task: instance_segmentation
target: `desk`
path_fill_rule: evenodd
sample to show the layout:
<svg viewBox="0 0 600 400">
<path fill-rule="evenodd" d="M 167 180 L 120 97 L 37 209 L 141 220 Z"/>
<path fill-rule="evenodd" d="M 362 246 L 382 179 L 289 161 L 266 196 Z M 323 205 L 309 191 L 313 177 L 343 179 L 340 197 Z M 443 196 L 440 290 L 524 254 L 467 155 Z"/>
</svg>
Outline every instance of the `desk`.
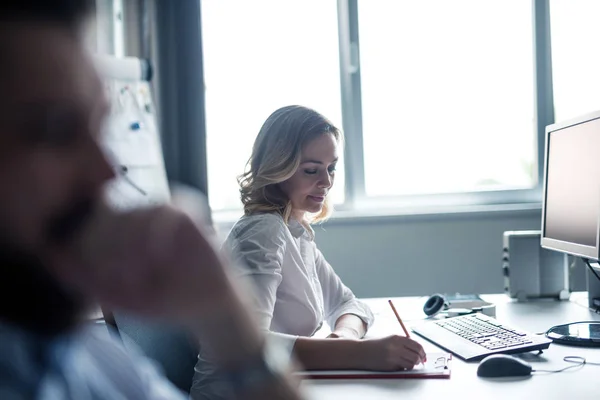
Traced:
<svg viewBox="0 0 600 400">
<path fill-rule="evenodd" d="M 454 357 L 451 378 L 447 380 L 360 380 L 303 381 L 301 387 L 309 399 L 323 400 L 432 399 L 499 399 L 506 400 L 529 399 L 600 399 L 600 366 L 587 365 L 583 367 L 552 374 L 538 373 L 526 378 L 507 378 L 487 379 L 476 377 L 477 362 L 466 362 Z M 570 301 L 538 300 L 519 304 L 502 294 L 481 296 L 485 300 L 497 304 L 496 319 L 534 333 L 543 332 L 553 325 L 584 320 L 600 320 L 600 316 L 589 310 L 585 305 L 587 301 L 574 298 Z M 527 353 L 525 358 L 536 368 L 553 370 L 569 365 L 562 360 L 566 356 L 582 356 L 591 362 L 600 362 L 600 348 L 580 348 L 552 344 L 543 354 Z M 380 336 L 394 333 L 401 334 L 401 329 L 385 299 L 364 299 L 376 315 L 376 321 L 369 336 Z M 394 303 L 399 313 L 407 325 L 414 325 L 422 316 L 422 306 L 426 298 L 407 297 L 394 299 Z M 415 334 L 413 338 L 423 344 L 426 351 L 440 351 L 436 346 Z"/>
</svg>

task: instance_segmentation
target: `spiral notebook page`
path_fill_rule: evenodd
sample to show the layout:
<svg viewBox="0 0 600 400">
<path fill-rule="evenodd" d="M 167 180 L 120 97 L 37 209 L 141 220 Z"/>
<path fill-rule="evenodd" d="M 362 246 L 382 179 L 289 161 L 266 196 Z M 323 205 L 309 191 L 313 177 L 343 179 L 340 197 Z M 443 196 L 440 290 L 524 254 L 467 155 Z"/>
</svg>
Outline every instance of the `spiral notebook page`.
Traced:
<svg viewBox="0 0 600 400">
<path fill-rule="evenodd" d="M 404 370 L 388 372 L 378 371 L 354 370 L 322 370 L 300 371 L 294 374 L 302 379 L 400 379 L 404 378 L 409 379 L 421 379 L 450 378 L 452 354 L 443 352 L 433 352 L 427 354 L 427 361 L 424 365 L 420 364 L 411 370 Z"/>
</svg>

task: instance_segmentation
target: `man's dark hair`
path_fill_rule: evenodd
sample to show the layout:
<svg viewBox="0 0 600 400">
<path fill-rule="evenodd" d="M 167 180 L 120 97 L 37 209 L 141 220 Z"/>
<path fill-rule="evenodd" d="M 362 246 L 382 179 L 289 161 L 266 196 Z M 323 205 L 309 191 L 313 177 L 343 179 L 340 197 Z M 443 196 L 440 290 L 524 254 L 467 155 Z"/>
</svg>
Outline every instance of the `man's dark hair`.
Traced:
<svg viewBox="0 0 600 400">
<path fill-rule="evenodd" d="M 76 29 L 95 8 L 95 4 L 93 0 L 3 0 L 0 4 L 0 23 L 8 21 L 19 21 L 23 20 L 56 23 L 64 26 L 70 29 Z"/>
</svg>

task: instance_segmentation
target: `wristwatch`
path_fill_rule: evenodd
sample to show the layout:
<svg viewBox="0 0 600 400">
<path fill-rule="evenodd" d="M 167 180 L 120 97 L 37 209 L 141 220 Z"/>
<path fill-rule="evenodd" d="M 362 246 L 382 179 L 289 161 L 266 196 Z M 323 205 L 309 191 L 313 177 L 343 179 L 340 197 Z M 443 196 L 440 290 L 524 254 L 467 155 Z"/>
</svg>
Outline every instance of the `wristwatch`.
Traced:
<svg viewBox="0 0 600 400">
<path fill-rule="evenodd" d="M 230 389 L 237 393 L 247 391 L 268 383 L 274 380 L 279 379 L 289 371 L 290 363 L 290 358 L 288 354 L 279 347 L 266 340 L 261 351 L 238 367 L 224 371 L 224 377 Z"/>
</svg>

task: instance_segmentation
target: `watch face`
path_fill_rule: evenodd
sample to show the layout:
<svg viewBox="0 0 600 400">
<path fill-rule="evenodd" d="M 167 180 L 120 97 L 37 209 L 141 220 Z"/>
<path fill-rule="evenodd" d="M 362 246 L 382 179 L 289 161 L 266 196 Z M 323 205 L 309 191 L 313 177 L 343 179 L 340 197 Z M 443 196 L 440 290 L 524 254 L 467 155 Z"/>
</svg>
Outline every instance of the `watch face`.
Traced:
<svg viewBox="0 0 600 400">
<path fill-rule="evenodd" d="M 242 392 L 251 388 L 260 386 L 272 380 L 274 377 L 279 376 L 280 372 L 278 366 L 268 361 L 264 354 L 260 354 L 255 357 L 249 362 L 241 368 L 233 371 L 224 371 L 223 376 L 228 383 L 229 387 L 236 392 Z"/>
</svg>

